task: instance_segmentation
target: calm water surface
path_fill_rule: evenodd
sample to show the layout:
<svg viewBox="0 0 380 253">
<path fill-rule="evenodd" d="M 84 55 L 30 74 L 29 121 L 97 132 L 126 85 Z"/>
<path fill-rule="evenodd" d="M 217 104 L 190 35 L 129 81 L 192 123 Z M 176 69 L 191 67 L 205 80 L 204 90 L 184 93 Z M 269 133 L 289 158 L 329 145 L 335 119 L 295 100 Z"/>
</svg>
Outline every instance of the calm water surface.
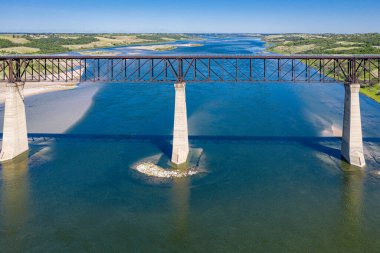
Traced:
<svg viewBox="0 0 380 253">
<path fill-rule="evenodd" d="M 257 84 L 211 83 L 207 84 L 188 84 L 186 89 L 188 110 L 190 144 L 193 149 L 204 149 L 199 166 L 206 171 L 190 178 L 170 180 L 159 180 L 142 176 L 130 169 L 133 164 L 147 157 L 163 154 L 170 155 L 170 137 L 173 126 L 174 94 L 173 84 L 158 85 L 146 84 L 103 84 L 81 85 L 78 89 L 26 98 L 29 132 L 37 134 L 31 142 L 30 158 L 22 157 L 13 162 L 1 164 L 0 173 L 0 252 L 276 252 L 380 252 L 380 137 L 380 105 L 365 97 L 361 97 L 367 166 L 362 170 L 350 166 L 340 160 L 340 141 L 337 137 L 342 124 L 344 90 L 342 84 Z M 248 37 L 220 38 L 207 37 L 202 48 L 179 48 L 170 53 L 225 53 L 236 54 L 259 53 L 265 44 Z M 75 111 L 72 102 L 91 92 L 95 94 L 85 115 L 57 138 L 39 138 L 47 133 L 59 133 L 61 128 L 55 123 Z M 121 52 L 129 52 L 128 48 L 116 48 Z"/>
</svg>

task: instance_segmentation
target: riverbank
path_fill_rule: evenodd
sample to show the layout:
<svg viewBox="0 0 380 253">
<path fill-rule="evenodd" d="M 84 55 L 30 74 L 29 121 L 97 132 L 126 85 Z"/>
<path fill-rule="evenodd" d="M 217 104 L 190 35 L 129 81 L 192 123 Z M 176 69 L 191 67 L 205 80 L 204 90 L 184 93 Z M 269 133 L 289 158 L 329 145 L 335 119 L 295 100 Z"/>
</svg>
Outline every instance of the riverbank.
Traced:
<svg viewBox="0 0 380 253">
<path fill-rule="evenodd" d="M 64 83 L 40 82 L 27 83 L 24 84 L 23 95 L 25 97 L 29 97 L 35 95 L 59 91 L 69 90 L 74 89 L 77 87 L 78 83 Z M 5 82 L 0 85 L 0 92 L 5 95 L 0 97 L 0 103 L 4 103 L 5 99 L 6 86 Z"/>
<path fill-rule="evenodd" d="M 94 97 L 103 86 L 103 84 L 84 83 L 79 85 L 75 84 L 70 84 L 66 85 L 62 84 L 42 83 L 26 83 L 24 90 L 25 105 L 28 129 L 28 133 L 64 133 L 76 124 L 82 120 L 92 105 Z M 5 88 L 2 84 L 0 90 L 3 91 L 0 104 L 0 110 L 4 110 Z M 0 113 L 0 126 L 2 126 L 4 113 Z"/>
<path fill-rule="evenodd" d="M 362 87 L 360 90 L 361 93 L 374 100 L 379 103 L 380 103 L 380 85 L 374 85 L 376 86 L 366 87 Z"/>
</svg>

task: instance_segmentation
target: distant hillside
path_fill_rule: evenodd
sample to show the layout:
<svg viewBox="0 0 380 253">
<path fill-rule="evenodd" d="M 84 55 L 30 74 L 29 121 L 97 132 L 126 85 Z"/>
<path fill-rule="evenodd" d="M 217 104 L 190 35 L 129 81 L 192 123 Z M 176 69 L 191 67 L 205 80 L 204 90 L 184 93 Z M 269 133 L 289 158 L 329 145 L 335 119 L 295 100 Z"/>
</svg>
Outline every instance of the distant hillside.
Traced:
<svg viewBox="0 0 380 253">
<path fill-rule="evenodd" d="M 0 34 L 0 54 L 50 54 L 91 49 L 119 46 L 124 46 L 136 44 L 143 44 L 160 43 L 192 38 L 190 35 L 178 34 Z"/>
<path fill-rule="evenodd" d="M 267 50 L 273 52 L 284 54 L 380 54 L 380 34 L 376 33 L 377 34 L 290 34 L 268 35 L 263 35 L 263 40 L 267 42 L 268 46 Z"/>
</svg>

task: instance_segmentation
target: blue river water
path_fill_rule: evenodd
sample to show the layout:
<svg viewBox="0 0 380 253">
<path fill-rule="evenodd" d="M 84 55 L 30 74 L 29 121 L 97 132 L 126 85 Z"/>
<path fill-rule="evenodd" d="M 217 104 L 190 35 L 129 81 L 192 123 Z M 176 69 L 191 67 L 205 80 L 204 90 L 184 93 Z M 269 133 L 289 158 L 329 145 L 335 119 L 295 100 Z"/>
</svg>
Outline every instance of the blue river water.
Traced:
<svg viewBox="0 0 380 253">
<path fill-rule="evenodd" d="M 204 150 L 198 164 L 205 172 L 186 178 L 161 180 L 140 175 L 130 168 L 138 161 L 153 156 L 170 156 L 171 140 L 173 126 L 174 94 L 173 84 L 151 84 L 103 83 L 99 84 L 82 84 L 76 89 L 33 96 L 26 99 L 29 132 L 35 135 L 30 143 L 29 157 L 23 156 L 10 163 L 2 164 L 0 170 L 0 252 L 336 252 L 380 252 L 380 104 L 361 95 L 362 122 L 367 165 L 363 170 L 353 167 L 340 160 L 340 151 L 344 89 L 342 84 L 242 83 L 195 83 L 186 85 L 189 131 L 191 148 Z M 110 48 L 105 50 L 121 53 L 197 54 L 264 54 L 265 43 L 254 37 L 231 37 L 205 36 L 205 40 L 175 42 L 204 44 L 199 47 L 181 47 L 169 52 L 136 51 L 129 48 Z M 91 93 L 89 108 L 62 133 L 60 120 L 76 113 L 75 103 L 83 100 Z M 58 133 L 53 138 L 46 133 Z"/>
</svg>

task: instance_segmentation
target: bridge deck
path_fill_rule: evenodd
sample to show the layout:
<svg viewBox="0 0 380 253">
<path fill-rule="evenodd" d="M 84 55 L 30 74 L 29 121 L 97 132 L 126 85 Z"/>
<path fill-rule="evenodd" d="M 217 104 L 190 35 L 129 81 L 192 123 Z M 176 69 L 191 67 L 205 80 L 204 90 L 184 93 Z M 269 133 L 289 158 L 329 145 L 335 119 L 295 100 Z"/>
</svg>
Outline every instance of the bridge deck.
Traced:
<svg viewBox="0 0 380 253">
<path fill-rule="evenodd" d="M 353 55 L 349 56 L 327 55 L 177 55 L 117 56 L 84 56 L 40 55 L 24 56 L 0 56 L 0 82 L 163 82 L 167 83 L 180 81 L 193 82 L 320 82 L 324 83 L 341 82 L 371 84 L 380 82 L 380 55 Z"/>
</svg>

